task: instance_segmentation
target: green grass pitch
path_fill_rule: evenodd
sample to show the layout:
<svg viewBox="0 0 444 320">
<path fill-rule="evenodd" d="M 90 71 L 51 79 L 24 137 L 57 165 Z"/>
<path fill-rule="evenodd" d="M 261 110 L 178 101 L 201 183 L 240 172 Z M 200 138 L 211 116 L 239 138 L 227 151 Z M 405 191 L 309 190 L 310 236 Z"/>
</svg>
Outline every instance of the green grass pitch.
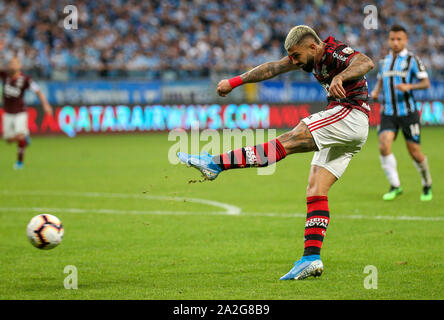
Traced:
<svg viewBox="0 0 444 320">
<path fill-rule="evenodd" d="M 419 175 L 407 153 L 403 137 L 399 136 L 393 148 L 397 158 L 404 194 L 393 202 L 382 202 L 381 195 L 389 189 L 379 163 L 376 130 L 372 130 L 362 151 L 353 159 L 341 180 L 336 183 L 329 194 L 331 219 L 322 252 L 325 269 L 323 276 L 302 281 L 278 281 L 302 254 L 305 213 L 305 190 L 312 154 L 291 155 L 279 163 L 274 175 L 257 175 L 256 169 L 235 170 L 223 173 L 214 182 L 188 183 L 199 178 L 199 172 L 181 165 L 171 165 L 166 156 L 172 144 L 164 133 L 153 134 L 82 136 L 72 139 L 64 137 L 35 137 L 26 155 L 26 168 L 22 171 L 13 171 L 16 147 L 1 144 L 0 171 L 0 299 L 444 299 L 444 218 L 442 188 L 444 166 L 442 144 L 443 128 L 424 128 L 422 132 L 423 150 L 428 156 L 434 182 L 434 200 L 428 203 L 421 203 L 419 199 L 421 188 Z M 66 236 L 60 246 L 48 251 L 35 249 L 27 240 L 25 230 L 29 219 L 47 209 L 63 221 Z M 78 290 L 64 289 L 64 267 L 74 265 L 78 273 Z M 377 289 L 366 289 L 364 268 L 369 265 L 377 267 Z M 243 211 L 238 215 L 216 214 L 231 209 L 194 199 L 202 199 L 238 207 Z"/>
</svg>

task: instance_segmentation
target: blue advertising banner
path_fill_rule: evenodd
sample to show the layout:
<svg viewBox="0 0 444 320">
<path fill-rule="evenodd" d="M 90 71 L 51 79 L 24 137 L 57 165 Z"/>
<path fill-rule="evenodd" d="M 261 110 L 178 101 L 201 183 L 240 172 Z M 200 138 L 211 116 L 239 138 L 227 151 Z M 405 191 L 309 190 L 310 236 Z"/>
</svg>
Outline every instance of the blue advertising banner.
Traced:
<svg viewBox="0 0 444 320">
<path fill-rule="evenodd" d="M 257 84 L 258 86 L 257 90 L 258 94 L 257 101 L 277 102 L 283 102 L 288 100 L 288 91 L 283 81 L 266 81 Z"/>
<path fill-rule="evenodd" d="M 116 101 L 127 104 L 146 103 L 156 103 L 162 101 L 161 82 L 109 81 L 72 81 L 68 82 L 44 81 L 37 81 L 42 91 L 47 97 L 49 102 L 54 105 L 67 104 L 97 104 L 116 103 Z M 25 102 L 29 105 L 40 104 L 36 95 L 31 92 L 27 92 L 25 96 Z"/>
<path fill-rule="evenodd" d="M 292 82 L 290 88 L 290 92 L 289 96 L 291 101 L 317 102 L 325 102 L 327 98 L 326 93 L 323 87 L 317 82 Z"/>
<path fill-rule="evenodd" d="M 266 81 L 258 84 L 258 94 L 257 101 L 262 102 L 284 103 L 293 102 L 326 102 L 326 94 L 324 89 L 316 82 L 292 82 L 286 83 L 282 81 Z M 414 94 L 416 101 L 425 101 L 444 100 L 444 81 L 431 81 L 431 87 L 426 90 L 415 90 Z M 368 81 L 369 87 L 369 92 L 371 92 L 376 84 L 375 80 Z"/>
<path fill-rule="evenodd" d="M 171 81 L 88 81 L 38 81 L 39 86 L 52 105 L 73 104 L 77 105 L 84 104 L 142 104 L 165 103 L 225 103 L 229 101 L 235 103 L 245 103 L 245 86 L 232 91 L 227 99 L 218 97 L 216 93 L 216 83 L 205 80 L 183 82 Z M 266 103 L 277 103 L 326 102 L 326 94 L 324 90 L 316 81 L 308 82 L 265 81 L 257 84 L 257 89 L 249 102 Z M 444 81 L 431 81 L 431 87 L 426 90 L 415 90 L 414 94 L 416 101 L 444 101 Z M 34 93 L 27 91 L 25 97 L 25 102 L 29 105 L 39 105 L 40 101 Z M 373 90 L 376 80 L 369 80 L 369 91 Z M 382 94 L 379 101 L 383 101 Z"/>
</svg>

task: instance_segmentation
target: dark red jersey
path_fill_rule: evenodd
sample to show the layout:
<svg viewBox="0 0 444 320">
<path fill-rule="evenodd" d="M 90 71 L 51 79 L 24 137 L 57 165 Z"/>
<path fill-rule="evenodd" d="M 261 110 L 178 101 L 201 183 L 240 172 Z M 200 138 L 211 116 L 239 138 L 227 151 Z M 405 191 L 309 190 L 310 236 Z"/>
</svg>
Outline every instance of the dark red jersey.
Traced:
<svg viewBox="0 0 444 320">
<path fill-rule="evenodd" d="M 3 86 L 3 106 L 6 113 L 18 113 L 26 111 L 26 106 L 24 100 L 24 95 L 26 90 L 30 88 L 34 91 L 38 91 L 38 86 L 32 80 L 30 77 L 21 73 L 19 75 L 12 77 L 6 72 L 0 71 L 0 78 L 2 82 Z"/>
<path fill-rule="evenodd" d="M 346 98 L 342 99 L 339 99 L 329 96 L 329 87 L 333 78 L 348 67 L 352 58 L 359 53 L 350 47 L 330 36 L 323 41 L 325 44 L 325 50 L 319 63 L 314 65 L 313 74 L 326 91 L 328 103 L 327 110 L 337 105 L 342 105 L 348 107 L 359 109 L 368 115 L 370 110 L 368 103 L 368 84 L 365 75 L 358 79 L 343 81 L 343 87 L 346 92 Z"/>
</svg>

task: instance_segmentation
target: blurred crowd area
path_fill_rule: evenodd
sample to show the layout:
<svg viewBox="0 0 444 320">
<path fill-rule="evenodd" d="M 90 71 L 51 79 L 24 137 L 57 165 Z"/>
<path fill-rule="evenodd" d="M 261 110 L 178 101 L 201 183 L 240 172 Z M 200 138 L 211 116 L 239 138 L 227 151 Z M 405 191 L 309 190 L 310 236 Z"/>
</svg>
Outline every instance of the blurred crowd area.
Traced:
<svg viewBox="0 0 444 320">
<path fill-rule="evenodd" d="M 279 59 L 286 54 L 283 45 L 287 33 L 294 25 L 305 24 L 313 27 L 323 39 L 331 35 L 377 60 L 389 52 L 386 44 L 389 27 L 396 23 L 405 26 L 409 33 L 409 49 L 418 54 L 433 76 L 444 78 L 444 17 L 442 0 L 373 0 L 378 12 L 378 30 L 367 30 L 363 27 L 365 2 L 353 0 L 317 0 L 313 1 L 267 0 L 149 0 L 145 1 L 131 0 L 65 0 L 0 0 L 0 38 L 6 41 L 5 47 L 0 54 L 0 68 L 15 53 L 22 59 L 24 69 L 35 77 L 46 79 L 67 80 L 75 78 L 135 78 L 167 80 L 175 80 L 237 74 L 267 61 Z M 65 29 L 63 23 L 65 18 L 64 7 L 70 4 L 76 5 L 79 14 L 78 29 Z M 309 77 L 303 73 L 291 73 L 298 77 Z"/>
</svg>

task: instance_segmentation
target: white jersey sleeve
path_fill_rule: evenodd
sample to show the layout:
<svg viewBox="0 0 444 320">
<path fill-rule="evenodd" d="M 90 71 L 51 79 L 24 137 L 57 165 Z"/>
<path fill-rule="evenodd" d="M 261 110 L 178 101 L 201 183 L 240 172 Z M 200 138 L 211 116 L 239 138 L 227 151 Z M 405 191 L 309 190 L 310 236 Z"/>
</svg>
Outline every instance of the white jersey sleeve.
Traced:
<svg viewBox="0 0 444 320">
<path fill-rule="evenodd" d="M 39 91 L 40 91 L 40 87 L 39 86 L 35 81 L 31 80 L 29 86 L 30 89 L 35 93 Z"/>
</svg>

